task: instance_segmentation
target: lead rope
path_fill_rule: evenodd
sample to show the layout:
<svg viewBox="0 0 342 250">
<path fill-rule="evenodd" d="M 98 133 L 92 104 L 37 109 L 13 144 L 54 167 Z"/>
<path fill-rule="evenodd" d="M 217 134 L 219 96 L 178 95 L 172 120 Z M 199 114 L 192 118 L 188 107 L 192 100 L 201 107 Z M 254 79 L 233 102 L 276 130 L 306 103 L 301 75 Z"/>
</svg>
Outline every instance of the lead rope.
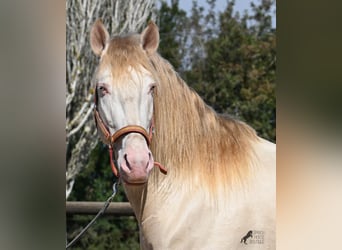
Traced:
<svg viewBox="0 0 342 250">
<path fill-rule="evenodd" d="M 113 192 L 111 196 L 107 199 L 103 207 L 81 232 L 68 244 L 66 245 L 66 249 L 67 249 L 73 245 L 73 244 L 79 240 L 79 239 L 89 228 L 97 219 L 98 217 L 104 213 L 115 196 L 117 192 L 117 185 L 119 184 L 120 180 L 119 178 L 118 181 L 113 183 Z"/>
</svg>

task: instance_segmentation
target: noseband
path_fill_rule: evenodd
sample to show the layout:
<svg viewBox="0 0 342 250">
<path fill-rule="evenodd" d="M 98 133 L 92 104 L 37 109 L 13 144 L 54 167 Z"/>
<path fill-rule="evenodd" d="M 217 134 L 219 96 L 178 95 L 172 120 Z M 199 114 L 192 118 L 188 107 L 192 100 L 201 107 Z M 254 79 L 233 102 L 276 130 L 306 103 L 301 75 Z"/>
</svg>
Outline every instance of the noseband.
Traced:
<svg viewBox="0 0 342 250">
<path fill-rule="evenodd" d="M 94 103 L 95 101 L 94 110 L 94 116 L 96 125 L 104 137 L 104 143 L 108 145 L 110 158 L 111 167 L 113 172 L 115 176 L 119 177 L 118 169 L 115 165 L 113 158 L 113 149 L 115 142 L 123 136 L 127 135 L 131 133 L 137 133 L 141 135 L 145 138 L 147 145 L 149 148 L 152 141 L 152 138 L 154 126 L 153 118 L 149 129 L 149 133 L 142 127 L 138 125 L 129 125 L 122 128 L 118 130 L 112 135 L 111 135 L 109 130 L 103 121 L 97 109 L 97 90 L 95 90 Z M 154 162 L 154 165 L 158 166 L 160 170 L 163 174 L 167 174 L 167 170 L 164 166 L 157 162 Z"/>
<path fill-rule="evenodd" d="M 138 133 L 142 135 L 145 139 L 147 143 L 149 147 L 152 139 L 153 123 L 151 125 L 149 135 L 147 132 L 144 128 L 138 125 L 129 125 L 122 128 L 118 130 L 112 135 L 110 134 L 109 130 L 101 118 L 96 106 L 95 104 L 94 110 L 94 114 L 96 125 L 103 135 L 105 140 L 104 142 L 108 145 L 113 146 L 116 141 L 123 136 L 128 134 L 131 133 Z"/>
</svg>

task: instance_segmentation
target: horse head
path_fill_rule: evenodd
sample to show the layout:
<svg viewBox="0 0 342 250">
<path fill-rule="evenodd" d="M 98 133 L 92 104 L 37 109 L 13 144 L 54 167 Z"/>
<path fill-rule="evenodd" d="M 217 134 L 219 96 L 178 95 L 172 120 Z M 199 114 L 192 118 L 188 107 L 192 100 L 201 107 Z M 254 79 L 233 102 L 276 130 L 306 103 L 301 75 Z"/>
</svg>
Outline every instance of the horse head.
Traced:
<svg viewBox="0 0 342 250">
<path fill-rule="evenodd" d="M 116 36 L 111 39 L 108 32 L 101 21 L 97 20 L 91 29 L 90 38 L 91 47 L 95 55 L 99 56 L 99 63 L 95 72 L 93 80 L 95 87 L 95 98 L 96 106 L 95 115 L 101 139 L 113 149 L 117 160 L 117 167 L 120 175 L 124 182 L 128 184 L 143 184 L 147 182 L 149 174 L 155 163 L 149 146 L 151 139 L 153 127 L 153 93 L 156 86 L 156 81 L 151 70 L 153 67 L 148 59 L 150 55 L 156 52 L 159 42 L 159 34 L 157 26 L 151 21 L 147 27 L 141 34 L 135 34 L 127 36 Z"/>
</svg>

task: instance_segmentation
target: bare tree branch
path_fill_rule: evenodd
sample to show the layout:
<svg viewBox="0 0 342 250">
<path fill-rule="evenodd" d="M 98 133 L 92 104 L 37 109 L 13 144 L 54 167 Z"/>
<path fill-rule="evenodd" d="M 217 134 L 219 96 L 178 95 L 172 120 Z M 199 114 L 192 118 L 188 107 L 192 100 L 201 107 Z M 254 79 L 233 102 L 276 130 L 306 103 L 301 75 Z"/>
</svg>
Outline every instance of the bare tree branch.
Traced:
<svg viewBox="0 0 342 250">
<path fill-rule="evenodd" d="M 74 185 L 76 176 L 85 168 L 88 162 L 90 154 L 98 142 L 98 138 L 94 122 L 91 115 L 93 106 L 91 88 L 91 78 L 94 71 L 96 63 L 98 59 L 92 54 L 89 42 L 89 32 L 92 24 L 100 17 L 112 34 L 120 34 L 126 32 L 140 31 L 142 27 L 146 24 L 148 18 L 155 20 L 154 11 L 156 0 L 144 0 L 140 1 L 132 0 L 67 0 L 66 5 L 67 14 L 66 19 L 66 55 L 67 59 L 66 64 L 66 140 L 67 147 L 66 158 L 66 199 L 71 194 Z"/>
</svg>

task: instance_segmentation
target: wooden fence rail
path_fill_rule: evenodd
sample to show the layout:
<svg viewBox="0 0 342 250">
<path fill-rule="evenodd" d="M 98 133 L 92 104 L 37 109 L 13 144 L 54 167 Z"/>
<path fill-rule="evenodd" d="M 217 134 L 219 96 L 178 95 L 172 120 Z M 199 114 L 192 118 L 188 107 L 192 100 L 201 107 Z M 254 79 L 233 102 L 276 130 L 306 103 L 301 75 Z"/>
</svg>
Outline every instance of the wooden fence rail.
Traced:
<svg viewBox="0 0 342 250">
<path fill-rule="evenodd" d="M 73 214 L 81 214 L 88 215 L 97 214 L 101 209 L 103 207 L 105 202 L 86 202 L 80 201 L 82 202 L 66 202 L 66 213 L 70 215 Z M 129 202 L 111 202 L 104 214 L 105 215 L 126 216 L 133 216 L 134 214 L 131 206 Z"/>
</svg>

